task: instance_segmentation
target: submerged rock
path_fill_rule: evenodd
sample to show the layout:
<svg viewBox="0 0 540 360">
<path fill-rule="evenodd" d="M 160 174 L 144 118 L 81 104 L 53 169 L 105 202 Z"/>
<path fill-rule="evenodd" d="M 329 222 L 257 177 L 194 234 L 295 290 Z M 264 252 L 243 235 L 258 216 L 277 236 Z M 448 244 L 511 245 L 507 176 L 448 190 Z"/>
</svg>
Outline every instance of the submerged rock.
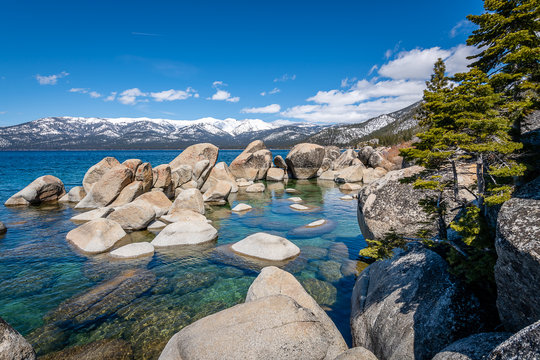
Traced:
<svg viewBox="0 0 540 360">
<path fill-rule="evenodd" d="M 66 235 L 66 239 L 85 252 L 93 254 L 104 252 L 111 248 L 121 239 L 127 234 L 118 223 L 109 219 L 100 218 L 88 222 L 72 230 Z"/>
<path fill-rule="evenodd" d="M 488 360 L 507 360 L 511 359 L 528 360 L 536 360 L 540 358 L 540 321 L 538 321 L 521 330 L 496 347 L 487 357 Z"/>
<path fill-rule="evenodd" d="M 325 148 L 319 145 L 307 143 L 303 143 L 294 146 L 288 154 L 286 158 L 286 163 L 294 178 L 299 179 L 307 179 L 316 177 L 317 173 L 323 162 L 325 155 Z"/>
<path fill-rule="evenodd" d="M 236 243 L 231 246 L 232 250 L 243 255 L 246 255 L 261 259 L 273 261 L 283 261 L 295 257 L 300 253 L 300 249 L 295 245 L 293 243 L 282 237 L 260 232 L 251 235 Z"/>
<path fill-rule="evenodd" d="M 336 302 L 337 298 L 337 289 L 333 285 L 328 282 L 317 279 L 310 277 L 300 279 L 301 283 L 310 296 L 312 296 L 317 303 L 321 305 L 332 306 Z"/>
<path fill-rule="evenodd" d="M 100 360 L 104 359 L 109 360 L 134 360 L 132 348 L 126 341 L 117 339 L 103 339 L 88 344 L 75 346 L 64 349 L 60 351 L 54 352 L 40 357 L 40 360 Z"/>
<path fill-rule="evenodd" d="M 272 153 L 269 151 L 261 140 L 257 140 L 250 143 L 242 153 L 231 162 L 230 169 L 233 175 L 237 178 L 243 178 L 247 180 L 261 180 L 265 178 L 268 170 L 272 164 Z"/>
<path fill-rule="evenodd" d="M 265 185 L 262 183 L 254 183 L 256 184 L 249 185 L 246 189 L 245 191 L 249 193 L 257 193 L 264 192 L 265 190 Z"/>
<path fill-rule="evenodd" d="M 339 186 L 340 190 L 349 191 L 353 191 L 360 190 L 362 187 L 362 185 L 358 184 L 350 183 L 346 183 L 342 185 Z"/>
<path fill-rule="evenodd" d="M 435 356 L 432 360 L 484 360 L 491 351 L 500 344 L 511 336 L 511 333 L 480 333 L 458 340 L 445 348 Z"/>
<path fill-rule="evenodd" d="M 0 221 L 0 235 L 5 234 L 7 232 L 7 228 L 4 223 Z"/>
<path fill-rule="evenodd" d="M 215 240 L 218 234 L 216 229 L 207 223 L 196 221 L 191 222 L 179 221 L 180 222 L 175 222 L 168 225 L 156 236 L 152 242 L 152 245 L 159 247 L 181 245 L 192 245 L 199 244 Z"/>
<path fill-rule="evenodd" d="M 231 210 L 235 212 L 241 212 L 250 210 L 253 208 L 250 205 L 242 203 L 238 204 L 234 207 Z"/>
<path fill-rule="evenodd" d="M 371 265 L 360 274 L 353 289 L 351 322 L 353 345 L 365 347 L 370 350 L 380 359 L 429 359 L 451 343 L 475 332 L 483 326 L 480 321 L 478 301 L 466 292 L 460 284 L 454 281 L 448 272 L 448 265 L 438 254 L 418 246 L 412 246 L 409 251 L 403 252 L 391 259 L 377 262 Z"/>
<path fill-rule="evenodd" d="M 498 214 L 495 246 L 498 256 L 495 268 L 495 278 L 497 285 L 497 306 L 502 322 L 508 330 L 517 331 L 530 324 L 540 319 L 540 257 L 540 177 L 514 192 L 513 198 L 503 204 Z"/>
<path fill-rule="evenodd" d="M 295 228 L 289 231 L 287 235 L 291 237 L 298 238 L 308 238 L 320 236 L 332 232 L 337 226 L 337 222 L 332 220 L 322 219 L 303 226 Z"/>
<path fill-rule="evenodd" d="M 60 179 L 51 175 L 45 175 L 36 179 L 26 187 L 9 198 L 4 204 L 6 206 L 22 206 L 37 205 L 43 203 L 58 201 L 65 193 L 64 185 Z"/>
<path fill-rule="evenodd" d="M 152 256 L 154 253 L 154 246 L 147 242 L 140 242 L 136 243 L 133 243 L 126 245 L 114 250 L 109 254 L 111 257 L 123 259 L 129 259 L 143 257 L 148 256 Z"/>
<path fill-rule="evenodd" d="M 5 360 L 32 360 L 36 359 L 36 355 L 32 347 L 25 338 L 21 335 L 0 317 L 0 359 Z"/>
</svg>

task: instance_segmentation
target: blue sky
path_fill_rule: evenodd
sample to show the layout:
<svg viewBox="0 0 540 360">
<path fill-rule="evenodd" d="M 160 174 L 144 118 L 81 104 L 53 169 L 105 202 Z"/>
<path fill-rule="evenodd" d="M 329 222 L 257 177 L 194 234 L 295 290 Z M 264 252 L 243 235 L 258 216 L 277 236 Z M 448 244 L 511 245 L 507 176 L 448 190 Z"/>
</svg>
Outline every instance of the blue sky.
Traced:
<svg viewBox="0 0 540 360">
<path fill-rule="evenodd" d="M 465 15 L 483 13 L 482 0 L 429 1 L 425 0 L 409 1 L 280 1 L 46 1 L 3 0 L 0 6 L 0 126 L 7 126 L 49 116 L 146 117 L 191 120 L 205 117 L 297 121 L 320 123 L 360 122 L 379 114 L 399 109 L 419 99 L 435 58 L 445 57 L 450 72 L 465 70 L 466 57 L 475 51 L 463 45 L 473 26 L 465 21 Z"/>
</svg>

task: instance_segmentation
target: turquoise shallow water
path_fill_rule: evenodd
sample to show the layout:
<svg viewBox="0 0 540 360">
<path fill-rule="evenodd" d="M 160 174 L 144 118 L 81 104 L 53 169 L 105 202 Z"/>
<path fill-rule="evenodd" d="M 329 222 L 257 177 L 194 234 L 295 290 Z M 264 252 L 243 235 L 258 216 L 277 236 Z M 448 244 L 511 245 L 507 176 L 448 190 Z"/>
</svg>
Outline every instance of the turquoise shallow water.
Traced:
<svg viewBox="0 0 540 360">
<path fill-rule="evenodd" d="M 268 184 L 264 194 L 248 194 L 241 192 L 232 196 L 231 203 L 245 202 L 253 206 L 253 210 L 243 215 L 232 213 L 230 205 L 210 208 L 206 214 L 220 234 L 217 242 L 197 247 L 159 249 L 152 258 L 133 261 L 113 261 L 105 255 L 87 256 L 77 252 L 65 239 L 66 233 L 77 226 L 68 219 L 79 212 L 67 205 L 54 205 L 26 208 L 0 208 L 0 218 L 8 227 L 8 233 L 0 238 L 0 315 L 30 340 L 40 354 L 102 339 L 119 338 L 131 343 L 136 358 L 155 359 L 169 338 L 183 327 L 200 318 L 243 301 L 248 288 L 260 269 L 267 264 L 241 258 L 232 254 L 226 245 L 240 240 L 250 234 L 261 231 L 287 237 L 301 248 L 301 255 L 293 261 L 280 266 L 294 275 L 324 308 L 350 344 L 349 316 L 350 312 L 350 297 L 355 278 L 346 269 L 353 267 L 358 251 L 366 245 L 356 222 L 355 202 L 339 200 L 342 193 L 331 183 L 323 183 L 312 180 Z M 106 156 L 114 156 L 120 161 L 136 157 L 156 165 L 170 162 L 180 151 L 107 151 L 75 152 L 0 152 L 1 168 L 0 199 L 1 203 L 40 175 L 51 174 L 63 180 L 67 189 L 81 184 L 86 169 Z M 290 209 L 288 197 L 299 196 L 308 204 L 317 208 L 315 212 L 304 213 Z M 305 233 L 297 228 L 319 219 L 330 219 L 330 226 L 317 233 Z M 131 234 L 125 241 L 151 241 L 155 234 L 146 231 Z M 236 150 L 221 150 L 219 161 L 231 162 L 240 152 Z M 134 286 L 119 287 L 116 282 L 128 278 L 133 279 Z M 291 195 L 284 192 L 285 186 L 300 190 L 300 195 Z M 90 304 L 90 310 L 81 312 L 76 303 Z M 274 155 L 286 155 L 287 151 L 273 151 Z"/>
</svg>

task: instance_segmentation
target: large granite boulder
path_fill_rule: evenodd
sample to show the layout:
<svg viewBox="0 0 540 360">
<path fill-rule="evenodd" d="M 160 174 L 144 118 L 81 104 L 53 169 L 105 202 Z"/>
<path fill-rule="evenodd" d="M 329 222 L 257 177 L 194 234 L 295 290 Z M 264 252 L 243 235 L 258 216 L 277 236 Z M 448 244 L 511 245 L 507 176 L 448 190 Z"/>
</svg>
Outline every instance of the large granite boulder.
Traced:
<svg viewBox="0 0 540 360">
<path fill-rule="evenodd" d="M 222 359 L 294 359 L 325 359 L 332 360 L 348 348 L 342 337 L 326 314 L 291 275 L 276 268 L 267 268 L 255 281 L 248 292 L 246 302 L 201 319 L 183 329 L 171 338 L 160 356 L 159 360 Z"/>
<path fill-rule="evenodd" d="M 270 168 L 267 173 L 266 176 L 266 180 L 269 181 L 283 181 L 285 174 L 285 170 L 284 170 L 280 168 Z"/>
<path fill-rule="evenodd" d="M 109 219 L 99 218 L 88 222 L 72 230 L 66 235 L 66 239 L 85 252 L 95 254 L 107 251 L 126 235 L 126 233 L 118 223 Z"/>
<path fill-rule="evenodd" d="M 340 183 L 352 183 L 361 182 L 363 178 L 363 172 L 365 168 L 363 164 L 360 164 L 347 167 L 342 169 L 338 171 L 338 173 L 335 177 L 335 182 Z"/>
<path fill-rule="evenodd" d="M 89 193 L 95 183 L 100 180 L 103 175 L 111 169 L 116 166 L 120 165 L 120 162 L 116 158 L 112 157 L 106 157 L 99 162 L 88 169 L 84 176 L 83 181 L 83 186 L 86 193 Z"/>
<path fill-rule="evenodd" d="M 171 177 L 173 185 L 175 189 L 191 181 L 193 176 L 193 170 L 191 166 L 189 165 L 180 165 L 179 167 L 173 170 L 172 169 Z M 210 175 L 211 176 L 212 172 Z"/>
<path fill-rule="evenodd" d="M 307 179 L 316 177 L 317 173 L 323 162 L 325 155 L 325 148 L 319 145 L 308 143 L 301 143 L 293 147 L 286 157 L 286 161 L 288 168 L 291 172 L 293 177 L 297 179 Z"/>
<path fill-rule="evenodd" d="M 286 171 L 287 170 L 287 166 L 285 161 L 281 155 L 277 155 L 274 159 L 274 164 L 276 168 L 278 168 L 282 169 Z"/>
<path fill-rule="evenodd" d="M 130 169 L 123 165 L 117 165 L 106 172 L 98 181 L 94 183 L 91 189 L 83 199 L 79 202 L 75 208 L 96 208 L 106 206 L 113 202 L 123 189 L 125 187 L 132 182 L 134 175 Z"/>
<path fill-rule="evenodd" d="M 114 211 L 114 208 L 109 206 L 109 207 L 100 208 L 84 212 L 72 217 L 70 220 L 76 223 L 82 223 L 94 220 L 100 218 L 104 218 Z"/>
<path fill-rule="evenodd" d="M 162 164 L 152 169 L 153 173 L 153 188 L 157 189 L 161 189 L 167 196 L 171 196 L 172 190 L 171 168 L 168 164 Z"/>
<path fill-rule="evenodd" d="M 203 215 L 205 214 L 205 209 L 203 196 L 199 190 L 195 188 L 190 189 L 182 190 L 177 197 L 171 207 L 169 214 L 174 214 L 175 211 L 180 210 L 192 210 L 198 212 Z"/>
<path fill-rule="evenodd" d="M 264 192 L 266 188 L 264 184 L 265 183 L 256 183 L 246 187 L 245 191 L 248 193 L 260 193 Z"/>
<path fill-rule="evenodd" d="M 341 154 L 340 149 L 339 147 L 335 146 L 325 146 L 325 159 L 329 159 L 332 163 L 339 158 Z"/>
<path fill-rule="evenodd" d="M 366 166 L 370 165 L 369 164 L 369 160 L 371 156 L 374 152 L 375 150 L 370 146 L 365 146 L 359 150 L 358 155 L 359 160 Z"/>
<path fill-rule="evenodd" d="M 169 199 L 163 192 L 155 191 L 150 191 L 152 192 L 145 193 L 137 197 L 134 201 L 146 203 L 152 207 L 155 213 L 155 217 L 158 218 L 169 212 L 173 204 Z"/>
<path fill-rule="evenodd" d="M 231 162 L 230 167 L 231 173 L 237 178 L 242 178 L 248 180 L 260 180 L 265 178 L 268 170 L 272 165 L 272 153 L 269 151 L 261 140 L 257 140 L 250 143 L 242 153 Z"/>
<path fill-rule="evenodd" d="M 208 219 L 203 215 L 198 212 L 191 210 L 182 209 L 178 209 L 170 214 L 162 216 L 160 219 L 161 220 L 168 224 L 181 221 L 186 222 L 199 222 L 208 223 Z"/>
<path fill-rule="evenodd" d="M 205 192 L 219 181 L 223 181 L 228 182 L 231 186 L 231 193 L 235 193 L 238 192 L 238 187 L 235 178 L 229 168 L 225 162 L 220 162 L 215 165 L 212 169 L 210 173 L 208 178 L 201 189 L 202 192 Z"/>
<path fill-rule="evenodd" d="M 411 183 L 402 183 L 401 180 L 419 173 L 424 169 L 418 166 L 414 166 L 405 169 L 389 172 L 383 177 L 362 188 L 358 195 L 358 221 L 364 237 L 370 239 L 381 239 L 387 233 L 394 230 L 407 237 L 416 237 L 420 231 L 427 228 L 434 232 L 436 231 L 436 222 L 432 221 L 427 224 L 428 216 L 418 201 L 427 193 L 423 190 L 415 189 Z"/>
<path fill-rule="evenodd" d="M 417 360 L 430 359 L 448 345 L 479 330 L 482 326 L 480 321 L 478 301 L 466 292 L 460 284 L 453 280 L 448 271 L 448 265 L 439 255 L 416 244 L 412 244 L 407 252 L 403 251 L 392 259 L 376 262 L 364 270 L 357 279 L 353 290 L 352 301 L 351 327 L 354 346 L 362 346 L 370 350 L 381 360 L 413 359 Z"/>
<path fill-rule="evenodd" d="M 36 179 L 23 189 L 12 196 L 5 202 L 4 206 L 22 206 L 37 205 L 41 203 L 52 202 L 58 201 L 65 193 L 64 185 L 60 179 L 51 175 L 45 175 Z"/>
<path fill-rule="evenodd" d="M 195 221 L 189 222 L 183 221 L 179 221 L 167 225 L 154 239 L 151 244 L 156 247 L 161 247 L 181 245 L 194 245 L 214 241 L 218 235 L 217 230 L 209 224 L 201 221 Z"/>
<path fill-rule="evenodd" d="M 173 173 L 182 165 L 190 165 L 195 174 L 195 165 L 202 160 L 208 160 L 208 165 L 204 172 L 196 177 L 201 179 L 201 186 L 207 178 L 211 170 L 216 163 L 219 152 L 219 148 L 212 144 L 208 143 L 200 143 L 188 147 L 172 161 L 169 164 Z"/>
<path fill-rule="evenodd" d="M 234 243 L 231 247 L 234 252 L 245 255 L 261 259 L 273 261 L 283 261 L 295 257 L 300 253 L 300 249 L 294 244 L 285 238 L 261 232 L 251 235 L 238 242 Z"/>
<path fill-rule="evenodd" d="M 347 168 L 347 167 L 355 165 L 355 164 L 358 160 L 359 162 L 358 155 L 354 150 L 350 149 L 349 149 L 345 151 L 335 160 L 334 160 L 332 169 L 330 170 L 339 170 Z"/>
<path fill-rule="evenodd" d="M 230 193 L 231 193 L 232 187 L 231 183 L 226 181 L 220 180 L 213 184 L 203 195 L 203 200 L 206 202 L 217 203 L 215 202 L 225 204 L 228 198 Z"/>
<path fill-rule="evenodd" d="M 540 359 L 540 321 L 538 321 L 521 330 L 509 338 L 498 346 L 487 356 L 487 360 L 536 360 Z"/>
<path fill-rule="evenodd" d="M 145 229 L 156 217 L 156 212 L 150 203 L 141 200 L 137 200 L 114 209 L 112 213 L 107 216 L 107 218 L 118 223 L 125 231 L 136 231 Z"/>
<path fill-rule="evenodd" d="M 512 335 L 511 333 L 479 333 L 459 340 L 446 347 L 431 360 L 485 360 L 492 350 Z"/>
<path fill-rule="evenodd" d="M 0 317 L 0 360 L 32 360 L 36 359 L 36 355 L 31 345 L 26 341 L 22 335 L 21 335 Z"/>
<path fill-rule="evenodd" d="M 336 360 L 378 360 L 376 356 L 370 351 L 362 347 L 356 347 L 349 349 L 334 359 Z"/>
<path fill-rule="evenodd" d="M 75 186 L 66 194 L 61 197 L 58 201 L 64 203 L 77 203 L 83 199 L 86 195 L 86 193 L 83 186 Z"/>
<path fill-rule="evenodd" d="M 124 205 L 129 203 L 143 193 L 143 181 L 135 181 L 123 188 L 118 196 L 111 204 L 112 207 L 116 207 Z"/>
<path fill-rule="evenodd" d="M 497 305 L 501 319 L 507 330 L 517 331 L 534 322 L 540 320 L 540 261 L 540 177 L 516 191 L 511 199 L 503 204 L 498 215 L 495 246 L 498 256 L 495 268 L 495 278 L 497 285 Z"/>
<path fill-rule="evenodd" d="M 135 181 L 139 181 L 143 183 L 142 184 L 143 192 L 147 192 L 150 191 L 154 183 L 153 176 L 153 171 L 152 167 L 150 163 L 146 162 L 147 163 L 140 164 L 137 168 L 135 172 Z"/>
</svg>

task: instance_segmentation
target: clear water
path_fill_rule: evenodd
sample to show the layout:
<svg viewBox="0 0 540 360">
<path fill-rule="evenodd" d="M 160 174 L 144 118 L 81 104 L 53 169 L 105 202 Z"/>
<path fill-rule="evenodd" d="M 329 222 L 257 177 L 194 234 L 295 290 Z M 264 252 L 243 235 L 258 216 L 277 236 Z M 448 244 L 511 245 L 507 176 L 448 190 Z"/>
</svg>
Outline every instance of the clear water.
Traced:
<svg viewBox="0 0 540 360">
<path fill-rule="evenodd" d="M 249 203 L 255 209 L 243 215 L 232 213 L 229 206 L 208 208 L 207 215 L 219 232 L 218 242 L 196 247 L 157 249 L 153 258 L 125 261 L 112 260 L 105 255 L 84 256 L 65 241 L 65 234 L 77 226 L 68 219 L 79 213 L 67 204 L 25 208 L 7 208 L 0 205 L 0 218 L 8 227 L 8 233 L 0 237 L 0 316 L 26 336 L 40 354 L 102 339 L 117 338 L 130 342 L 136 358 L 155 359 L 171 336 L 185 326 L 202 317 L 242 302 L 249 286 L 265 263 L 258 263 L 232 255 L 226 246 L 256 232 L 263 231 L 287 237 L 301 248 L 301 255 L 293 261 L 279 266 L 295 275 L 332 318 L 349 344 L 351 339 L 349 326 L 350 300 L 355 275 L 343 276 L 340 270 L 357 258 L 358 251 L 366 245 L 356 222 L 355 202 L 339 200 L 342 193 L 332 184 L 309 181 L 290 181 L 286 184 L 268 183 L 264 194 L 239 193 L 233 196 L 232 206 L 239 202 Z M 156 165 L 170 162 L 180 151 L 60 151 L 56 152 L 0 152 L 0 199 L 2 203 L 37 177 L 46 174 L 54 175 L 63 180 L 67 189 L 81 184 L 86 169 L 106 156 L 115 156 L 120 162 L 133 157 Z M 105 303 L 100 303 L 75 319 L 69 309 L 57 307 L 75 296 L 108 287 L 106 282 L 134 269 L 144 275 L 136 290 L 128 289 L 111 295 Z M 319 219 L 329 219 L 337 226 L 325 233 L 303 234 L 294 229 Z M 308 214 L 289 209 L 287 197 L 300 196 L 308 204 L 318 208 Z M 131 234 L 127 241 L 151 241 L 156 234 L 144 231 Z M 218 160 L 230 163 L 241 151 L 222 149 Z M 284 193 L 285 186 L 299 190 L 300 195 Z M 287 151 L 273 151 L 274 155 L 286 155 Z"/>
</svg>

